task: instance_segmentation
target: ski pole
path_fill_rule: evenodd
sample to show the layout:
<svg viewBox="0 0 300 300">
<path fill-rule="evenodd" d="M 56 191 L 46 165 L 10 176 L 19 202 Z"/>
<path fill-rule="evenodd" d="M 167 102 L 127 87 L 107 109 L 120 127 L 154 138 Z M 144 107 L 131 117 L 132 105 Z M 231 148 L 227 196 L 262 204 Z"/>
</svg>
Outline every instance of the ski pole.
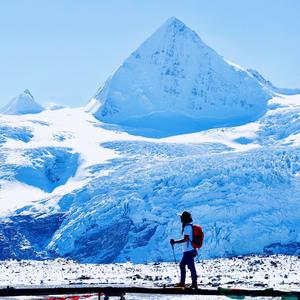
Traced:
<svg viewBox="0 0 300 300">
<path fill-rule="evenodd" d="M 174 244 L 172 244 L 173 256 L 174 256 L 175 266 L 178 278 L 179 278 L 179 272 L 178 271 L 176 258 L 174 248 Z"/>
</svg>

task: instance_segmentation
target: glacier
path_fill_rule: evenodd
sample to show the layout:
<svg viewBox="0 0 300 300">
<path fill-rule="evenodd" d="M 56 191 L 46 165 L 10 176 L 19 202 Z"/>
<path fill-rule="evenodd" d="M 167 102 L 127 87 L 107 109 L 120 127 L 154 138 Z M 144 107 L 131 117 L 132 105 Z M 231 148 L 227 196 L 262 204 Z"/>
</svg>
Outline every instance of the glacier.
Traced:
<svg viewBox="0 0 300 300">
<path fill-rule="evenodd" d="M 202 42 L 198 36 L 177 19 L 172 18 L 138 48 L 105 84 L 85 108 L 71 108 L 49 109 L 29 114 L 0 114 L 0 259 L 41 259 L 61 257 L 74 259 L 86 263 L 132 262 L 139 263 L 171 261 L 173 256 L 169 243 L 170 237 L 180 237 L 180 221 L 176 213 L 186 210 L 191 211 L 195 223 L 201 224 L 205 233 L 205 243 L 200 252 L 200 258 L 212 258 L 259 254 L 277 254 L 300 255 L 300 204 L 300 95 L 294 90 L 277 89 L 255 71 L 248 71 L 227 62 Z M 204 81 L 197 82 L 207 93 L 207 102 L 202 102 L 201 92 L 189 97 L 199 70 Z M 177 81 L 180 94 L 171 92 Z"/>
<path fill-rule="evenodd" d="M 0 233 L 1 259 L 13 258 L 38 259 L 53 257 L 71 258 L 83 262 L 147 262 L 172 260 L 172 253 L 168 242 L 170 237 L 180 236 L 180 224 L 177 213 L 183 210 L 191 210 L 195 223 L 201 223 L 205 232 L 205 244 L 200 253 L 201 258 L 211 258 L 255 254 L 300 254 L 299 218 L 300 176 L 300 95 L 286 96 L 280 95 L 269 100 L 267 113 L 254 122 L 239 126 L 212 129 L 195 133 L 156 139 L 131 135 L 120 126 L 115 125 L 109 128 L 82 109 L 62 109 L 24 117 L 0 116 L 0 123 L 11 131 L 15 129 L 18 134 L 3 136 L 4 141 L 1 146 L 0 193 L 1 208 Z M 20 203 L 16 200 L 33 188 L 27 180 L 20 182 L 17 171 L 30 164 L 28 178 L 39 172 L 41 180 L 35 181 L 35 188 L 41 191 L 34 200 L 30 197 Z M 66 178 L 61 182 L 48 188 L 45 167 L 50 165 L 53 173 L 57 172 Z M 59 170 L 52 162 L 64 154 L 65 165 Z M 30 138 L 19 139 L 21 129 L 26 137 L 30 132 Z M 73 170 L 63 175 L 67 165 Z M 34 155 L 42 150 L 43 155 Z M 12 205 L 5 206 L 10 200 Z"/>
</svg>

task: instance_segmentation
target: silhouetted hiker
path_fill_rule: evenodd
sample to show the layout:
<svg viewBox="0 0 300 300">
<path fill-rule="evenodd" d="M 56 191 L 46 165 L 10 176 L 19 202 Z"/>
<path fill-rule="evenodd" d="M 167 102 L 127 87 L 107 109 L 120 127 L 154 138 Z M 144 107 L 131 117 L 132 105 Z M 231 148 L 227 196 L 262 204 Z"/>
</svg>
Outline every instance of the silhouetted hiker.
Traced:
<svg viewBox="0 0 300 300">
<path fill-rule="evenodd" d="M 186 265 L 190 270 L 192 279 L 192 283 L 191 288 L 197 288 L 197 275 L 195 267 L 194 259 L 197 255 L 197 251 L 194 248 L 192 244 L 193 236 L 193 229 L 192 218 L 190 212 L 185 211 L 180 215 L 182 226 L 182 231 L 183 239 L 177 240 L 171 239 L 170 242 L 172 246 L 177 243 L 183 243 L 183 256 L 180 263 L 181 278 L 179 283 L 175 286 L 180 287 L 185 287 L 186 273 Z"/>
</svg>

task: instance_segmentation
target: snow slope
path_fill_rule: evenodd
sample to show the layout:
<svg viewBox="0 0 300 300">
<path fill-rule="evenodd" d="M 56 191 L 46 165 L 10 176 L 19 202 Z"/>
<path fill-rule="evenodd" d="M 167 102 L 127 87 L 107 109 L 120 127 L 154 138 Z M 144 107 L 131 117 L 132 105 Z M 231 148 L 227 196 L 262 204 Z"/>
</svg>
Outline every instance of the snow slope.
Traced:
<svg viewBox="0 0 300 300">
<path fill-rule="evenodd" d="M 14 115 L 31 114 L 39 113 L 44 110 L 44 108 L 34 100 L 34 98 L 28 89 L 27 88 L 24 92 L 20 94 L 10 101 L 7 105 L 0 109 L 0 114 Z"/>
<path fill-rule="evenodd" d="M 131 133 L 152 137 L 160 137 L 199 131 L 204 129 L 242 124 L 255 120 L 266 112 L 267 100 L 271 98 L 271 92 L 247 71 L 227 62 L 219 55 L 202 41 L 197 34 L 176 18 L 170 18 L 135 51 L 131 54 L 97 93 L 87 106 L 86 110 L 93 113 L 96 118 L 104 122 L 125 125 Z"/>
<path fill-rule="evenodd" d="M 0 116 L 1 135 L 0 144 L 0 201 L 1 205 L 0 234 L 1 259 L 18 258 L 66 257 L 86 262 L 145 262 L 173 260 L 168 242 L 170 237 L 180 237 L 180 225 L 176 212 L 190 209 L 196 223 L 201 223 L 205 232 L 205 244 L 200 257 L 209 258 L 251 254 L 278 253 L 299 255 L 300 251 L 300 206 L 298 200 L 300 196 L 300 95 L 288 96 L 280 95 L 269 101 L 267 113 L 256 121 L 241 126 L 212 129 L 195 133 L 159 139 L 140 137 L 128 134 L 122 126 L 103 123 L 81 109 L 62 109 L 33 115 L 13 116 Z M 35 176 L 40 180 L 31 180 Z"/>
</svg>

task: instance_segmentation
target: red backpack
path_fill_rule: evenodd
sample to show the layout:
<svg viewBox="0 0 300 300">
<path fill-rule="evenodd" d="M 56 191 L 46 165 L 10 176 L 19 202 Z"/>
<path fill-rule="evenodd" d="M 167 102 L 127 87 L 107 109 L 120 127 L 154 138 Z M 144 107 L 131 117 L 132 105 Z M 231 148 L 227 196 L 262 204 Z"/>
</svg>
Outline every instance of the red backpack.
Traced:
<svg viewBox="0 0 300 300">
<path fill-rule="evenodd" d="M 204 238 L 204 233 L 201 227 L 202 226 L 196 225 L 192 225 L 193 229 L 193 235 L 192 244 L 193 248 L 198 249 L 200 249 L 202 247 Z"/>
</svg>

